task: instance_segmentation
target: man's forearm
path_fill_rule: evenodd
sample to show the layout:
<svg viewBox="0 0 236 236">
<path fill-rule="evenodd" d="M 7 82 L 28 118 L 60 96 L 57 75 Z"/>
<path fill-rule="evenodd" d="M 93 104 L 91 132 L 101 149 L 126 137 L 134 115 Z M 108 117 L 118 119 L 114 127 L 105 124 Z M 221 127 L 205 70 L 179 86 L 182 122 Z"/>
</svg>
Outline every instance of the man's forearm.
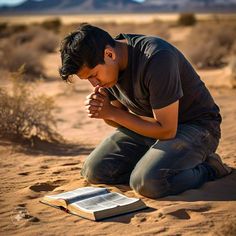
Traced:
<svg viewBox="0 0 236 236">
<path fill-rule="evenodd" d="M 154 122 L 145 120 L 140 117 L 130 113 L 127 111 L 121 110 L 115 107 L 109 118 L 109 120 L 114 122 L 131 130 L 137 133 L 151 138 L 160 139 L 170 139 L 175 137 L 175 133 L 167 127 L 163 127 L 158 121 Z"/>
<path fill-rule="evenodd" d="M 117 123 L 111 120 L 105 119 L 104 118 L 104 122 L 109 125 L 113 127 L 117 127 L 115 128 L 122 126 Z M 157 122 L 154 118 L 142 116 L 138 116 L 142 119 L 150 122 Z M 132 114 L 133 114 L 133 113 L 127 110 L 124 111 L 127 111 Z"/>
<path fill-rule="evenodd" d="M 117 128 L 121 126 L 119 124 L 115 122 L 110 120 L 104 119 L 105 123 L 111 126 Z"/>
</svg>

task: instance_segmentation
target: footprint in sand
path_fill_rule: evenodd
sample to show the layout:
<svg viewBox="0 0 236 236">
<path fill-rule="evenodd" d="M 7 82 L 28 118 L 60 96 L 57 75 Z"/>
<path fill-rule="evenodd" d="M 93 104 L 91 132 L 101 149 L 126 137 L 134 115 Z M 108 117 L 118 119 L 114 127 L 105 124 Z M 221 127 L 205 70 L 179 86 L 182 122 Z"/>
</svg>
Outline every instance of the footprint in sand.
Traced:
<svg viewBox="0 0 236 236">
<path fill-rule="evenodd" d="M 147 217 L 146 214 L 142 213 L 137 213 L 139 214 L 136 214 L 132 220 L 133 223 L 138 224 L 142 223 L 147 221 Z"/>
<path fill-rule="evenodd" d="M 25 164 L 24 167 L 31 167 L 31 165 L 29 164 Z"/>
<path fill-rule="evenodd" d="M 43 169 L 47 169 L 50 168 L 46 165 L 41 165 L 40 168 Z"/>
<path fill-rule="evenodd" d="M 185 209 L 181 209 L 171 212 L 168 213 L 168 214 L 175 217 L 176 218 L 180 219 L 187 220 L 191 218 L 189 214 L 187 213 Z"/>
<path fill-rule="evenodd" d="M 76 170 L 81 170 L 81 167 L 71 167 L 70 169 L 71 171 Z"/>
<path fill-rule="evenodd" d="M 26 204 L 18 204 L 11 213 L 11 220 L 13 224 L 19 226 L 28 222 L 39 222 L 40 220 L 40 219 L 34 216 L 30 215 L 26 207 Z"/>
<path fill-rule="evenodd" d="M 179 205 L 170 206 L 162 208 L 160 212 L 159 213 L 162 217 L 165 216 L 169 216 L 167 215 L 174 217 L 178 219 L 181 219 L 186 220 L 191 219 L 191 212 L 204 212 L 209 210 L 211 208 L 207 205 L 199 205 L 181 204 L 177 204 Z"/>
<path fill-rule="evenodd" d="M 55 188 L 59 186 L 59 185 L 51 183 L 52 182 L 46 182 L 44 183 L 37 183 L 29 187 L 32 191 L 36 192 L 47 191 L 51 191 L 55 189 Z"/>
<path fill-rule="evenodd" d="M 76 165 L 80 164 L 80 161 L 76 161 L 78 162 L 66 163 L 65 163 L 60 166 L 67 166 Z"/>
<path fill-rule="evenodd" d="M 29 172 L 21 172 L 17 174 L 23 176 L 27 176 L 31 173 Z"/>
<path fill-rule="evenodd" d="M 68 172 L 70 170 L 71 171 L 75 170 L 78 171 L 82 169 L 79 167 L 72 167 L 68 170 L 64 170 L 66 169 L 60 170 L 55 170 L 51 173 L 55 175 L 56 175 L 60 174 L 64 172 Z"/>
<path fill-rule="evenodd" d="M 51 191 L 65 183 L 68 182 L 66 179 L 57 179 L 57 180 L 45 182 L 39 183 L 35 183 L 35 184 L 30 186 L 29 189 L 35 192 L 50 191 Z"/>
<path fill-rule="evenodd" d="M 63 172 L 59 170 L 58 170 L 54 171 L 53 170 L 52 174 L 59 174 Z"/>
</svg>

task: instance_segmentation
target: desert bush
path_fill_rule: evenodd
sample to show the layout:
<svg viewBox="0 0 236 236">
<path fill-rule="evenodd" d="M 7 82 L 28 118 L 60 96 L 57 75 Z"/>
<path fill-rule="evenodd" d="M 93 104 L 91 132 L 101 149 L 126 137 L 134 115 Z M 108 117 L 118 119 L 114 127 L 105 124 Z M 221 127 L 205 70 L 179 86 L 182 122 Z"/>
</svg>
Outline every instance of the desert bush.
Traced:
<svg viewBox="0 0 236 236">
<path fill-rule="evenodd" d="M 10 25 L 7 23 L 4 22 L 0 24 L 0 38 L 4 38 L 9 37 L 17 33 L 26 31 L 28 27 L 24 24 L 18 24 Z"/>
<path fill-rule="evenodd" d="M 0 138 L 3 139 L 18 141 L 28 140 L 32 140 L 36 137 L 41 140 L 46 140 L 50 142 L 58 142 L 62 139 L 60 135 L 55 131 L 56 120 L 53 115 L 53 113 L 55 106 L 52 98 L 47 97 L 43 95 L 39 96 L 32 96 L 32 89 L 29 84 L 22 81 L 22 72 L 17 72 L 13 77 L 13 85 L 11 93 L 8 92 L 2 88 L 0 88 L 0 94 L 1 98 L 0 103 Z"/>
<path fill-rule="evenodd" d="M 24 24 L 15 24 L 11 26 L 12 31 L 15 33 L 22 32 L 22 31 L 26 31 L 28 28 L 28 26 Z"/>
<path fill-rule="evenodd" d="M 133 23 L 122 23 L 108 22 L 110 23 L 98 22 L 93 24 L 107 31 L 113 37 L 121 33 L 131 33 L 138 34 L 155 35 L 168 40 L 170 36 L 169 29 L 169 24 L 156 20 L 154 22 L 148 23 L 139 24 Z M 62 37 L 63 37 L 70 32 L 76 29 L 78 29 L 77 28 L 79 24 L 70 24 L 62 27 L 61 32 Z"/>
<path fill-rule="evenodd" d="M 7 29 L 8 24 L 6 23 L 8 22 L 0 22 L 0 32 L 2 32 Z"/>
<path fill-rule="evenodd" d="M 34 50 L 30 50 L 27 45 L 22 45 L 18 47 L 12 47 L 8 45 L 4 45 L 0 50 L 2 53 L 0 54 L 0 58 L 2 62 L 0 66 L 1 66 L 1 68 L 9 70 L 11 72 L 15 72 L 22 66 L 24 66 L 24 72 L 23 76 L 25 80 L 30 81 L 36 80 L 41 77 L 43 76 L 43 66 L 41 62 L 41 57 L 43 56 L 39 52 Z"/>
<path fill-rule="evenodd" d="M 41 25 L 42 27 L 48 30 L 52 30 L 52 31 L 57 33 L 58 32 L 59 32 L 62 25 L 62 23 L 60 19 L 58 18 L 53 18 L 55 19 L 51 19 L 43 21 Z"/>
<path fill-rule="evenodd" d="M 223 23 L 217 24 L 213 24 L 207 23 L 209 24 L 199 24 L 193 28 L 191 33 L 187 38 L 184 44 L 184 49 L 186 53 L 193 63 L 199 68 L 219 67 L 223 66 L 227 64 L 231 54 L 236 37 L 236 25 Z"/>
<path fill-rule="evenodd" d="M 56 50 L 59 45 L 59 39 L 55 34 L 51 32 L 48 32 L 46 33 L 42 35 L 42 34 L 35 38 L 36 39 L 32 41 L 30 45 L 31 48 L 34 48 L 40 52 L 52 53 L 56 51 Z"/>
<path fill-rule="evenodd" d="M 19 46 L 23 44 L 26 44 L 30 42 L 35 39 L 35 38 L 37 34 L 38 29 L 34 27 L 29 28 L 28 30 L 16 33 L 15 34 L 8 38 L 8 42 L 10 43 L 14 43 L 15 48 L 16 47 Z"/>
<path fill-rule="evenodd" d="M 43 72 L 44 68 L 42 64 L 42 58 L 46 53 L 50 53 L 55 51 L 59 44 L 59 40 L 57 36 L 53 33 L 46 30 L 38 26 L 30 26 L 26 31 L 17 33 L 6 39 L 2 39 L 0 43 L 0 61 L 1 59 L 0 69 L 8 70 L 11 72 L 16 72 L 20 66 L 24 65 L 25 71 L 24 76 L 25 80 L 36 80 L 41 77 L 45 77 Z"/>
<path fill-rule="evenodd" d="M 192 26 L 196 24 L 197 20 L 194 14 L 190 13 L 183 13 L 182 15 L 181 13 L 178 19 L 178 24 L 184 26 Z"/>
<path fill-rule="evenodd" d="M 38 50 L 42 52 L 54 52 L 57 47 L 58 47 L 59 43 L 58 37 L 55 33 L 51 32 L 48 31 L 38 26 L 30 26 L 27 31 L 18 33 L 9 38 L 8 42 L 14 43 L 15 46 L 19 46 L 26 43 L 29 48 Z"/>
</svg>

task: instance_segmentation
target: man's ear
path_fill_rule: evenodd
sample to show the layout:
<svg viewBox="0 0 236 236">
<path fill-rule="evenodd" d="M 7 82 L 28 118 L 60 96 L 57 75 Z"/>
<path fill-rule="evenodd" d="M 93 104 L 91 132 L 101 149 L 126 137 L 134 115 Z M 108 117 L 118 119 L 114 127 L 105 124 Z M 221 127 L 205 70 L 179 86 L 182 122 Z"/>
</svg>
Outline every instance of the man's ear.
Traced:
<svg viewBox="0 0 236 236">
<path fill-rule="evenodd" d="M 108 46 L 107 45 L 104 51 L 104 59 L 107 58 L 109 58 L 115 60 L 116 56 L 115 51 L 112 47 Z"/>
</svg>

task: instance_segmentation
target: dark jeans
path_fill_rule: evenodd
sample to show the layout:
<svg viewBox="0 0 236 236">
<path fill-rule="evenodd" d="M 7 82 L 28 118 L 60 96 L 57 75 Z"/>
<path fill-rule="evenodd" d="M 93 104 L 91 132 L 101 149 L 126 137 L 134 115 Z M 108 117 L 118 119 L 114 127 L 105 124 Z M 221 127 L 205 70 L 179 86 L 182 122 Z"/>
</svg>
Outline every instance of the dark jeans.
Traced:
<svg viewBox="0 0 236 236">
<path fill-rule="evenodd" d="M 207 156 L 215 151 L 219 142 L 219 138 L 215 137 L 206 129 L 196 125 L 185 124 L 179 126 L 175 139 L 167 140 L 157 140 L 140 135 L 123 127 L 118 129 L 110 136 L 106 139 L 89 155 L 84 164 L 81 174 L 91 183 L 118 184 L 125 184 L 129 183 L 130 187 L 140 194 L 152 198 L 162 197 L 168 195 L 177 194 L 186 190 L 198 187 L 207 181 L 215 179 L 214 171 L 205 161 Z"/>
</svg>

